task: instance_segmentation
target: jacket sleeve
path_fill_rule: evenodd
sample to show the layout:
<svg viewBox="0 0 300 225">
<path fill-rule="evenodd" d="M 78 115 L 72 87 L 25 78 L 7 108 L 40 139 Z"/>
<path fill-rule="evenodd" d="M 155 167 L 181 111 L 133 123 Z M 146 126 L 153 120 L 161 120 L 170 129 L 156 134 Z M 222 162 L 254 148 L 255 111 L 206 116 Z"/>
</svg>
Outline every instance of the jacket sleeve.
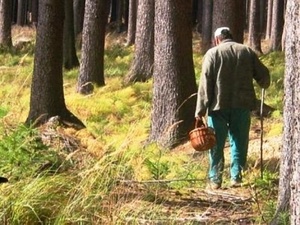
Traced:
<svg viewBox="0 0 300 225">
<path fill-rule="evenodd" d="M 268 88 L 270 85 L 270 76 L 268 68 L 262 63 L 254 52 L 253 51 L 254 63 L 254 73 L 253 77 L 261 88 Z"/>
<path fill-rule="evenodd" d="M 213 63 L 211 58 L 207 55 L 203 58 L 202 69 L 200 80 L 197 96 L 197 101 L 195 113 L 195 117 L 200 116 L 205 116 L 206 113 L 211 103 L 213 97 L 214 87 L 213 80 L 212 82 L 213 76 Z"/>
</svg>

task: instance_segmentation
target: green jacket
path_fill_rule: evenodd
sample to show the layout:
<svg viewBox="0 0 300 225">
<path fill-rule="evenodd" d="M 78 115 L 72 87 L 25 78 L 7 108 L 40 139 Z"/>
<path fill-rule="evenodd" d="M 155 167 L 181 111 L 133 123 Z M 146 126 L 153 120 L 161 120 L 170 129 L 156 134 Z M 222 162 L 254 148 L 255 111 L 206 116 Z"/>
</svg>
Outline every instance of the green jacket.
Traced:
<svg viewBox="0 0 300 225">
<path fill-rule="evenodd" d="M 235 108 L 243 108 L 251 110 L 255 108 L 256 104 L 256 97 L 253 82 L 253 78 L 261 88 L 268 88 L 270 84 L 270 77 L 269 70 L 261 62 L 253 50 L 246 46 L 227 39 L 225 40 L 217 46 L 208 50 L 204 57 L 202 67 L 202 71 L 200 79 L 200 83 L 197 96 L 197 102 L 195 116 L 204 116 L 208 110 L 208 112 L 224 109 Z"/>
</svg>

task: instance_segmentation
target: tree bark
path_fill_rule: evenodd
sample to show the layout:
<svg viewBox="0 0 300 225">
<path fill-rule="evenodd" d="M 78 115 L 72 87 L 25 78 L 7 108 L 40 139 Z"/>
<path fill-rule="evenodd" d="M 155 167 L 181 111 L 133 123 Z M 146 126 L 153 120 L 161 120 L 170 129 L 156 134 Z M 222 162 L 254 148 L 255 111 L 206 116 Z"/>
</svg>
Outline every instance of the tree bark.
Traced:
<svg viewBox="0 0 300 225">
<path fill-rule="evenodd" d="M 50 118 L 54 116 L 59 116 L 62 122 L 63 122 L 67 125 L 80 129 L 85 127 L 84 124 L 67 109 L 65 104 L 63 88 L 62 68 L 63 56 L 63 30 L 64 2 L 60 0 L 44 0 L 40 2 L 39 7 L 40 16 L 37 31 L 36 45 L 34 61 L 34 67 L 31 90 L 30 105 L 29 115 L 26 121 L 26 124 L 32 124 L 36 126 L 43 124 Z"/>
<path fill-rule="evenodd" d="M 267 7 L 267 18 L 266 33 L 265 39 L 268 40 L 269 40 L 271 36 L 272 20 L 272 14 L 273 4 L 273 0 L 268 0 Z"/>
<path fill-rule="evenodd" d="M 93 83 L 99 86 L 105 86 L 104 71 L 104 54 L 105 32 L 105 27 L 107 23 L 107 0 L 86 0 L 84 21 L 82 39 L 82 54 L 80 66 L 80 72 L 77 87 L 77 91 L 82 94 L 88 94 L 92 93 L 94 88 Z"/>
<path fill-rule="evenodd" d="M 249 27 L 249 45 L 256 53 L 261 54 L 262 54 L 261 45 L 261 41 L 260 22 L 260 7 L 259 9 L 260 0 L 250 0 L 250 8 Z"/>
<path fill-rule="evenodd" d="M 85 0 L 75 0 L 74 3 L 74 30 L 75 36 L 79 35 L 82 31 L 83 27 L 84 14 L 85 6 Z"/>
<path fill-rule="evenodd" d="M 12 46 L 11 26 L 11 0 L 1 0 L 0 3 L 0 46 L 7 48 L 11 48 Z"/>
<path fill-rule="evenodd" d="M 260 22 L 260 26 L 259 30 L 260 30 L 261 39 L 264 39 L 266 34 L 266 30 L 267 14 L 267 7 L 266 0 L 261 0 L 260 2 L 259 0 L 260 15 L 260 19 L 259 17 Z"/>
<path fill-rule="evenodd" d="M 65 11 L 64 24 L 63 48 L 63 54 L 64 68 L 68 70 L 79 66 L 79 61 L 76 54 L 75 42 L 74 23 L 73 1 L 74 0 L 64 0 Z"/>
<path fill-rule="evenodd" d="M 204 54 L 208 49 L 212 47 L 212 18 L 213 4 L 213 0 L 203 0 L 203 8 L 202 27 L 202 32 L 201 53 Z"/>
<path fill-rule="evenodd" d="M 109 23 L 112 23 L 117 21 L 117 2 L 120 0 L 111 0 L 110 9 L 110 18 Z"/>
<path fill-rule="evenodd" d="M 24 26 L 26 23 L 26 1 L 28 0 L 18 0 L 18 6 L 17 10 L 18 8 L 17 15 L 17 25 L 22 26 Z"/>
<path fill-rule="evenodd" d="M 299 214 L 300 206 L 300 185 L 299 187 L 300 179 L 300 132 L 300 119 L 299 115 L 300 105 L 300 99 L 298 90 L 300 83 L 299 70 L 300 72 L 300 61 L 299 57 L 300 53 L 300 41 L 299 37 L 300 21 L 299 13 L 300 9 L 300 4 L 298 0 L 289 0 L 287 4 L 287 9 L 285 19 L 286 26 L 285 59 L 286 65 L 285 63 L 284 90 L 285 95 L 284 102 L 284 113 L 283 117 L 284 121 L 283 142 L 283 146 L 280 169 L 280 177 L 278 198 L 278 202 L 275 217 L 271 224 L 273 225 L 284 224 L 284 222 L 280 221 L 280 214 L 283 213 L 290 214 L 290 224 L 295 225 L 300 224 L 300 218 Z"/>
<path fill-rule="evenodd" d="M 39 1 L 37 0 L 31 0 L 31 23 L 35 26 L 37 25 L 38 21 L 38 9 Z"/>
<path fill-rule="evenodd" d="M 222 27 L 225 26 L 230 28 L 233 35 L 233 37 L 236 42 L 243 43 L 244 39 L 245 17 L 245 1 L 237 0 L 214 0 L 213 3 L 213 33 L 218 27 Z"/>
<path fill-rule="evenodd" d="M 17 20 L 17 5 L 18 7 L 17 1 L 19 0 L 12 0 L 11 3 L 11 11 L 12 15 L 11 16 L 12 24 L 16 24 Z"/>
<path fill-rule="evenodd" d="M 122 32 L 123 22 L 123 18 L 124 12 L 123 14 L 124 10 L 124 0 L 117 0 L 116 3 L 117 1 L 116 22 L 116 30 L 118 33 Z"/>
<path fill-rule="evenodd" d="M 187 140 L 188 133 L 192 128 L 194 124 L 194 114 L 196 97 L 190 97 L 197 92 L 192 53 L 192 0 L 159 0 L 155 2 L 155 45 L 153 92 L 153 98 L 151 120 L 151 130 L 149 140 L 157 143 L 167 148 L 172 148 Z"/>
<path fill-rule="evenodd" d="M 127 41 L 126 45 L 129 46 L 133 45 L 135 42 L 136 26 L 137 18 L 137 14 L 138 0 L 130 0 L 129 5 L 129 19 L 128 26 L 127 37 Z"/>
<path fill-rule="evenodd" d="M 138 6 L 137 25 L 135 45 L 134 58 L 129 72 L 125 78 L 125 83 L 142 82 L 147 80 L 152 77 L 153 70 L 154 56 L 154 0 L 140 0 Z"/>
<path fill-rule="evenodd" d="M 271 36 L 271 40 L 270 51 L 281 51 L 282 49 L 281 40 L 283 32 L 284 18 L 284 1 L 280 0 L 275 0 L 273 1 L 272 18 L 272 23 Z"/>
<path fill-rule="evenodd" d="M 203 4 L 204 0 L 196 0 L 194 1 L 198 3 L 196 4 L 195 4 L 197 8 L 195 9 L 196 11 L 196 31 L 201 34 L 202 32 L 202 26 L 203 10 Z"/>
</svg>

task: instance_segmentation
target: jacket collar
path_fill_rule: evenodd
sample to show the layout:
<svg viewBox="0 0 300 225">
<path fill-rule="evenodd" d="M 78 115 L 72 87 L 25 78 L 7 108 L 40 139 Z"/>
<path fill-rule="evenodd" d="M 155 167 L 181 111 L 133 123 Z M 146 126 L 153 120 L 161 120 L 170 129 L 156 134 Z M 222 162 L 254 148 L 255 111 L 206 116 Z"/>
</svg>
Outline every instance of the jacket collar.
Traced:
<svg viewBox="0 0 300 225">
<path fill-rule="evenodd" d="M 232 39 L 224 39 L 226 40 L 222 40 L 221 43 L 221 44 L 224 43 L 230 42 L 234 42 L 234 40 Z"/>
</svg>

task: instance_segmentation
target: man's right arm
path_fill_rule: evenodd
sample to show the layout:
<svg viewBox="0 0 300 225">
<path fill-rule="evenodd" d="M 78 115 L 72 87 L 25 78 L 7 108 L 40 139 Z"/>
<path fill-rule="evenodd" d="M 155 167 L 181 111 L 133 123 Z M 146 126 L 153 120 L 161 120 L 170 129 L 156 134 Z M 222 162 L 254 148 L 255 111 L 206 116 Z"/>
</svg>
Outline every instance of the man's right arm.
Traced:
<svg viewBox="0 0 300 225">
<path fill-rule="evenodd" d="M 254 52 L 254 78 L 258 84 L 261 88 L 268 88 L 270 85 L 270 74 L 268 69 L 259 59 Z"/>
</svg>

